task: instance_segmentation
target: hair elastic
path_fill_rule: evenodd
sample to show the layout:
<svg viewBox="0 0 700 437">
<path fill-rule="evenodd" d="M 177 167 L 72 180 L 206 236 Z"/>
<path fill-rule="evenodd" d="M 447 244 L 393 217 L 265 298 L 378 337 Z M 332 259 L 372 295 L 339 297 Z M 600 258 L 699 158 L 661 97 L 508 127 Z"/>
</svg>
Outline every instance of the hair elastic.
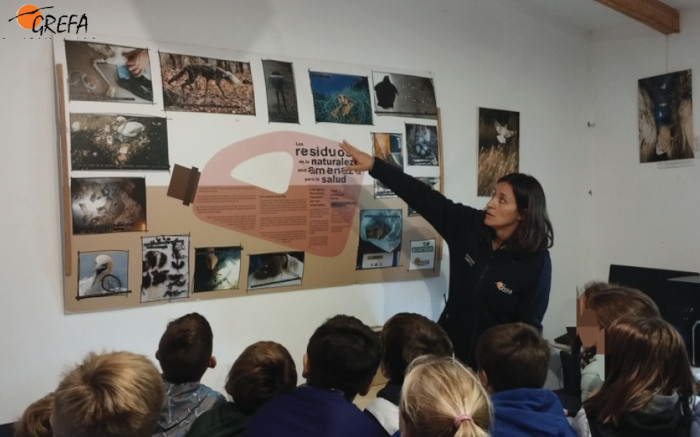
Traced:
<svg viewBox="0 0 700 437">
<path fill-rule="evenodd" d="M 459 428 L 462 422 L 467 421 L 472 421 L 472 417 L 468 414 L 463 414 L 456 417 L 455 416 L 454 422 L 455 428 Z"/>
</svg>

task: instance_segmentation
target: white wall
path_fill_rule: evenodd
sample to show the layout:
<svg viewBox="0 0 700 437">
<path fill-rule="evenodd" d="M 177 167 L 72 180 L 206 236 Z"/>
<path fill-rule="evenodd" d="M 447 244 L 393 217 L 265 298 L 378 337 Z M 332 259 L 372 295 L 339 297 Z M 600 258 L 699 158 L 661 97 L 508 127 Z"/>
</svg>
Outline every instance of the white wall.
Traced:
<svg viewBox="0 0 700 437">
<path fill-rule="evenodd" d="M 555 230 L 554 274 L 550 309 L 545 319 L 545 335 L 553 337 L 574 321 L 574 287 L 605 273 L 610 260 L 680 267 L 694 267 L 694 261 L 683 256 L 692 225 L 688 219 L 667 209 L 685 203 L 692 212 L 694 168 L 660 172 L 634 163 L 634 88 L 637 76 L 661 72 L 659 67 L 640 59 L 646 41 L 628 40 L 609 50 L 582 32 L 549 22 L 522 9 L 517 0 L 356 0 L 351 2 L 300 0 L 221 0 L 198 2 L 183 0 L 84 1 L 64 0 L 56 4 L 52 14 L 87 13 L 90 33 L 222 48 L 275 55 L 433 72 L 442 119 L 446 194 L 456 200 L 482 207 L 487 199 L 476 197 L 477 110 L 480 106 L 519 111 L 521 116 L 521 171 L 535 175 L 544 185 Z M 0 25 L 0 62 L 4 67 L 0 121 L 4 156 L 0 163 L 0 180 L 5 206 L 0 233 L 5 251 L 0 268 L 0 346 L 3 351 L 0 361 L 0 423 L 14 420 L 29 403 L 56 387 L 62 372 L 90 350 L 125 349 L 153 356 L 160 334 L 168 321 L 192 310 L 204 314 L 213 325 L 219 367 L 205 375 L 204 382 L 221 390 L 229 367 L 245 346 L 260 339 L 276 340 L 288 347 L 299 365 L 309 335 L 324 319 L 338 313 L 352 314 L 372 325 L 381 323 L 398 311 L 415 311 L 436 319 L 440 312 L 448 273 L 445 263 L 441 277 L 422 282 L 374 284 L 209 301 L 168 304 L 100 313 L 64 315 L 58 162 L 51 40 L 30 38 L 28 32 L 6 22 Z M 642 250 L 650 240 L 669 245 L 660 260 Z M 667 237 L 655 236 L 650 220 L 665 213 Z M 677 55 L 693 56 L 684 35 L 671 45 Z M 595 114 L 597 126 L 593 131 L 585 125 Z M 614 97 L 613 104 L 599 101 Z M 612 210 L 615 216 L 597 212 Z M 629 59 L 618 59 L 622 51 Z"/>
<path fill-rule="evenodd" d="M 603 273 L 610 263 L 624 264 L 692 271 L 700 271 L 700 237 L 698 227 L 700 172 L 694 159 L 687 167 L 662 169 L 654 163 L 639 164 L 637 109 L 637 79 L 692 68 L 694 76 L 694 93 L 696 102 L 699 88 L 697 79 L 700 72 L 700 55 L 697 49 L 700 38 L 700 7 L 681 14 L 681 33 L 667 37 L 653 32 L 642 34 L 630 33 L 620 29 L 596 36 L 592 44 L 592 80 L 595 99 L 591 116 L 596 122 L 594 142 L 590 146 L 595 153 L 593 164 L 595 173 L 594 188 L 596 243 L 596 271 Z M 696 142 L 700 133 L 700 110 L 694 104 L 694 134 Z"/>
</svg>

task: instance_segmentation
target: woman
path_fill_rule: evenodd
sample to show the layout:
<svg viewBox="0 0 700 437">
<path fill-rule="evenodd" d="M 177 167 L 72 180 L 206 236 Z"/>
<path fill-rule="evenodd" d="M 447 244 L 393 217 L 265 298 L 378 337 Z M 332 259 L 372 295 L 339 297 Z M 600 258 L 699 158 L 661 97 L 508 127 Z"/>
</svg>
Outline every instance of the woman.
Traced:
<svg viewBox="0 0 700 437">
<path fill-rule="evenodd" d="M 658 317 L 641 317 L 629 316 L 616 321 L 606 332 L 607 374 L 601 389 L 587 399 L 575 420 L 574 427 L 580 437 L 617 436 L 650 436 L 668 437 L 698 435 L 698 416 L 693 411 L 694 395 L 699 388 L 691 370 L 684 342 L 677 330 L 667 322 Z"/>
<path fill-rule="evenodd" d="M 493 408 L 487 392 L 474 373 L 452 357 L 439 357 L 431 355 L 424 355 L 415 359 L 408 368 L 401 394 L 399 412 L 400 433 L 394 435 L 404 437 L 488 437 L 488 430 L 493 420 Z"/>
<path fill-rule="evenodd" d="M 542 187 L 534 177 L 514 172 L 501 178 L 485 211 L 453 202 L 420 181 L 392 166 L 361 151 L 344 141 L 340 146 L 356 163 L 345 170 L 367 171 L 421 214 L 445 240 L 450 250 L 450 276 L 447 303 L 438 322 L 445 329 L 453 343 L 456 356 L 464 363 L 475 366 L 474 351 L 477 338 L 486 329 L 501 323 L 524 322 L 542 330 L 541 322 L 548 304 L 551 281 L 551 262 L 548 249 L 553 244 L 553 230 L 547 214 L 545 197 Z"/>
</svg>

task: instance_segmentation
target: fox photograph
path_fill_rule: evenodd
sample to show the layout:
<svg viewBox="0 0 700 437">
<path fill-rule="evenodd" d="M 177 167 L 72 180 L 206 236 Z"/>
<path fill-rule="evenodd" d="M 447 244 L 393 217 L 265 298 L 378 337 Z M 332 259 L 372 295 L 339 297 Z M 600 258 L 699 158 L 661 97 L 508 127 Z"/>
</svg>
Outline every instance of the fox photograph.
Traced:
<svg viewBox="0 0 700 437">
<path fill-rule="evenodd" d="M 160 53 L 160 58 L 164 105 L 166 110 L 193 112 L 222 113 L 249 115 L 255 115 L 256 113 L 252 75 L 249 63 L 229 60 L 224 60 L 194 56 L 165 53 Z"/>
<path fill-rule="evenodd" d="M 65 41 L 67 76 L 69 87 L 69 99 L 81 101 L 98 101 L 140 103 L 153 103 L 153 93 L 149 53 L 146 48 L 130 47 L 93 42 L 71 41 Z"/>
</svg>

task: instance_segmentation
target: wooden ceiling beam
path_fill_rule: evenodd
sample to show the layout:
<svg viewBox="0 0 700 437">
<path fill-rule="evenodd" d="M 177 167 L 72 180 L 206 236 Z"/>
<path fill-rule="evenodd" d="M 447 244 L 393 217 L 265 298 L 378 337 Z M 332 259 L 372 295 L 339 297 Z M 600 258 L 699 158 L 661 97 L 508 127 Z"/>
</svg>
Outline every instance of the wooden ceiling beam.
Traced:
<svg viewBox="0 0 700 437">
<path fill-rule="evenodd" d="M 600 3 L 628 16 L 666 35 L 680 32 L 679 15 L 678 10 L 658 0 L 594 0 Z"/>
</svg>

